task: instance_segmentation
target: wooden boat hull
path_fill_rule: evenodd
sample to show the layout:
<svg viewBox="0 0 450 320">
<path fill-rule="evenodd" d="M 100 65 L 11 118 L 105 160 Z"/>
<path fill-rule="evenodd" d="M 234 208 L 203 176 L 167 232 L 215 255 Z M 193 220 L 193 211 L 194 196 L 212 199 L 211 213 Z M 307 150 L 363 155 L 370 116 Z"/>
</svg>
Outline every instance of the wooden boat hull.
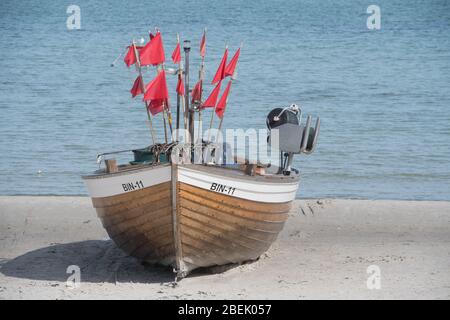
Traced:
<svg viewBox="0 0 450 320">
<path fill-rule="evenodd" d="M 173 234 L 171 190 L 171 169 L 169 165 L 146 168 L 128 172 L 84 177 L 85 182 L 92 199 L 92 202 L 103 225 L 110 237 L 116 244 L 120 248 L 128 254 L 144 261 L 169 265 L 174 265 L 175 254 Z"/>
<path fill-rule="evenodd" d="M 231 174 L 225 169 L 200 166 L 181 166 L 178 170 L 177 210 L 180 231 L 181 253 L 181 268 L 189 271 L 198 267 L 236 263 L 256 259 L 270 247 L 283 227 L 286 220 L 298 187 L 298 181 L 295 177 L 271 179 L 259 176 L 248 176 L 244 174 Z"/>
<path fill-rule="evenodd" d="M 98 215 L 111 238 L 126 253 L 146 262 L 173 266 L 182 277 L 195 268 L 243 262 L 256 259 L 270 247 L 283 227 L 298 187 L 298 176 L 247 176 L 242 171 L 201 165 L 193 165 L 171 166 L 167 164 L 110 174 L 95 175 L 84 177 Z"/>
</svg>

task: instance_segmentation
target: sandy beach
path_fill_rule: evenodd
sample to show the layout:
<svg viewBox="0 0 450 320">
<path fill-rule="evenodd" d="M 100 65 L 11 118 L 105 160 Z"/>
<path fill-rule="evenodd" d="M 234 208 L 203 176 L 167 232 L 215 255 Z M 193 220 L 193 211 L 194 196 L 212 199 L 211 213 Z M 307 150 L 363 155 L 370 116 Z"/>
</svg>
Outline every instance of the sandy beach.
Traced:
<svg viewBox="0 0 450 320">
<path fill-rule="evenodd" d="M 450 202 L 342 200 L 300 200 L 296 202 L 285 228 L 271 249 L 256 262 L 234 267 L 218 273 L 208 270 L 195 273 L 175 285 L 173 272 L 160 267 L 145 266 L 120 251 L 108 237 L 96 215 L 89 198 L 81 197 L 0 197 L 0 299 L 269 299 L 450 299 Z M 66 271 L 70 265 L 80 266 L 81 282 L 78 288 L 67 287 L 66 281 L 70 275 Z M 367 281 L 373 266 L 379 269 L 380 288 L 368 288 Z"/>
</svg>

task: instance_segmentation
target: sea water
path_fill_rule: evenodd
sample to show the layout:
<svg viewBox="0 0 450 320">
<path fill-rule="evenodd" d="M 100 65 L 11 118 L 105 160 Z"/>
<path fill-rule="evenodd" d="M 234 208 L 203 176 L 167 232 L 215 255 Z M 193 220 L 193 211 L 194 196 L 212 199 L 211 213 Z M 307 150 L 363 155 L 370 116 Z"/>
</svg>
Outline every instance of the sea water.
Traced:
<svg viewBox="0 0 450 320">
<path fill-rule="evenodd" d="M 307 113 L 321 117 L 322 127 L 316 152 L 309 156 L 296 156 L 295 165 L 303 172 L 298 196 L 304 198 L 316 197 L 450 200 L 450 2 L 445 0 L 297 1 L 83 1 L 21 1 L 1 0 L 0 5 L 0 195 L 28 194 L 87 195 L 80 176 L 96 169 L 96 153 L 142 147 L 151 143 L 145 110 L 140 99 L 131 99 L 129 91 L 136 76 L 135 68 L 126 69 L 121 58 L 113 68 L 111 63 L 133 39 L 148 38 L 148 31 L 157 26 L 162 31 L 168 64 L 178 31 L 183 40 L 192 40 L 191 85 L 197 78 L 199 64 L 198 47 L 203 28 L 207 26 L 207 43 L 205 95 L 212 89 L 210 83 L 227 43 L 231 56 L 243 41 L 237 78 L 233 83 L 223 127 L 228 128 L 265 128 L 265 117 L 272 108 L 297 103 Z M 66 9 L 71 5 L 79 6 L 80 29 L 70 27 L 72 11 Z M 373 28 L 370 6 L 375 4 L 379 9 L 379 25 Z M 160 141 L 163 137 L 161 115 L 154 119 Z M 175 111 L 174 78 L 170 76 L 172 110 Z M 155 70 L 146 70 L 144 77 L 149 82 Z M 209 110 L 204 113 L 205 123 L 210 119 Z"/>
</svg>

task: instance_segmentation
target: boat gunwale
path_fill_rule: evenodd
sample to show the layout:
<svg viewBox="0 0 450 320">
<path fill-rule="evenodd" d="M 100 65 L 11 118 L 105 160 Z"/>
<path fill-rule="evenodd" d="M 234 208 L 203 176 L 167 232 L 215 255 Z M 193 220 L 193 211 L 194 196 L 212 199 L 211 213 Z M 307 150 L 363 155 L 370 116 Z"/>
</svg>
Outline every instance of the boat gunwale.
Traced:
<svg viewBox="0 0 450 320">
<path fill-rule="evenodd" d="M 292 175 L 286 176 L 279 174 L 255 175 L 249 175 L 245 174 L 242 170 L 234 168 L 229 168 L 222 166 L 200 165 L 196 165 L 189 164 L 185 165 L 179 165 L 179 168 L 188 170 L 189 171 L 195 171 L 205 173 L 212 176 L 219 178 L 224 176 L 238 180 L 247 181 L 257 181 L 266 183 L 271 184 L 278 184 L 282 183 L 291 184 L 298 184 L 300 178 L 300 174 L 296 173 Z"/>
<path fill-rule="evenodd" d="M 224 176 L 245 181 L 260 181 L 265 183 L 274 184 L 286 183 L 297 184 L 300 178 L 300 174 L 294 172 L 288 176 L 281 174 L 253 175 L 253 176 L 245 174 L 242 170 L 234 168 L 228 168 L 224 166 L 216 166 L 201 164 L 185 164 L 183 165 L 176 165 L 180 168 L 190 171 L 194 171 L 206 173 L 218 177 L 222 177 Z M 102 172 L 95 172 L 91 174 L 82 176 L 82 179 L 88 180 L 91 179 L 103 179 L 115 176 L 118 176 L 165 167 L 170 167 L 172 163 L 158 163 L 160 164 L 136 165 L 125 165 L 130 168 L 124 168 L 117 172 L 107 173 L 103 168 Z"/>
<path fill-rule="evenodd" d="M 108 178 L 114 176 L 118 176 L 125 175 L 130 173 L 134 173 L 142 171 L 152 170 L 158 168 L 165 167 L 169 167 L 172 165 L 169 163 L 160 163 L 156 164 L 136 165 L 125 165 L 126 168 L 121 168 L 123 169 L 116 172 L 106 172 L 105 169 L 102 169 L 102 172 L 97 172 L 100 170 L 98 170 L 91 174 L 81 176 L 83 177 L 81 178 L 87 180 L 90 179 L 99 179 Z"/>
</svg>

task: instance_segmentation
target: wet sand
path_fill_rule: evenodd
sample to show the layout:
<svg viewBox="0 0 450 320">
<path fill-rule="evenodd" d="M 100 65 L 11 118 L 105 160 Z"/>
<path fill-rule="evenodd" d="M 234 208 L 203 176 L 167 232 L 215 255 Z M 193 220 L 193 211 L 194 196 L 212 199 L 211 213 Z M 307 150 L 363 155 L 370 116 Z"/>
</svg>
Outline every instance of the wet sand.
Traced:
<svg viewBox="0 0 450 320">
<path fill-rule="evenodd" d="M 108 237 L 96 216 L 89 198 L 81 197 L 0 197 L 0 299 L 235 299 L 450 299 L 450 202 L 343 200 L 297 200 L 285 228 L 270 250 L 255 262 L 234 267 L 219 273 L 210 273 L 217 270 L 207 270 L 193 274 L 175 285 L 173 272 L 164 268 L 144 265 L 122 253 Z M 67 286 L 67 267 L 77 265 L 81 271 L 80 287 L 74 289 Z M 380 271 L 379 278 L 367 273 L 369 267 Z M 381 287 L 369 289 L 367 283 L 369 277 L 371 287 Z"/>
</svg>

